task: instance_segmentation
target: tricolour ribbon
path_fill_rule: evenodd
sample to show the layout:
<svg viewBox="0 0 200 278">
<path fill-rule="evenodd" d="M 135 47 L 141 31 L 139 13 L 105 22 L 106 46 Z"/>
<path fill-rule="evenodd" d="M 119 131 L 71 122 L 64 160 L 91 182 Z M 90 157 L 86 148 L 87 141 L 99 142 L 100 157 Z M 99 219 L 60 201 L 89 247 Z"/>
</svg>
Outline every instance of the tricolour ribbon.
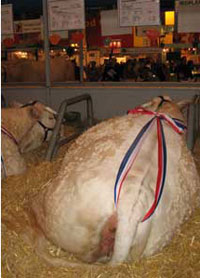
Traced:
<svg viewBox="0 0 200 278">
<path fill-rule="evenodd" d="M 18 145 L 18 143 L 14 136 L 13 137 L 12 133 L 9 132 L 5 127 L 1 126 L 1 131 L 11 139 L 13 140 L 16 145 Z"/>
<path fill-rule="evenodd" d="M 13 137 L 12 133 L 9 132 L 5 127 L 1 126 L 1 132 L 8 136 L 17 146 L 18 144 L 18 143 L 14 136 Z M 6 169 L 3 157 L 1 154 L 1 164 L 4 172 L 5 178 L 6 176 Z"/>
<path fill-rule="evenodd" d="M 155 211 L 161 198 L 165 182 L 166 175 L 167 161 L 167 152 L 165 139 L 162 121 L 164 120 L 166 122 L 179 134 L 183 133 L 186 127 L 179 119 L 172 118 L 165 114 L 151 111 L 147 110 L 142 107 L 139 107 L 132 110 L 128 111 L 128 113 L 133 114 L 143 114 L 155 116 L 149 121 L 148 121 L 140 131 L 126 153 L 122 161 L 116 178 L 114 190 L 114 200 L 116 208 L 118 202 L 123 183 L 127 176 L 141 148 L 142 144 L 156 121 L 157 125 L 158 150 L 158 167 L 157 178 L 154 201 L 151 207 L 144 217 L 142 222 L 148 219 Z"/>
<path fill-rule="evenodd" d="M 1 157 L 1 164 L 5 177 L 7 177 L 5 165 L 2 154 Z"/>
</svg>

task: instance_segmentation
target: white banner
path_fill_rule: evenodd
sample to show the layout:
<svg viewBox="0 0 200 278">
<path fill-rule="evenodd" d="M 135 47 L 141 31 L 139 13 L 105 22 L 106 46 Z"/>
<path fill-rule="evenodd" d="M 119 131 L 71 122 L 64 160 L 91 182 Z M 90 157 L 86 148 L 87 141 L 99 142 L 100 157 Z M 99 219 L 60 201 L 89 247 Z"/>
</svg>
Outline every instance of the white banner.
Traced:
<svg viewBox="0 0 200 278">
<path fill-rule="evenodd" d="M 118 17 L 118 10 L 108 10 L 106 11 L 101 11 L 101 30 L 102 36 L 119 35 L 128 34 L 132 34 L 132 28 L 130 27 L 121 27 L 119 26 Z"/>
<path fill-rule="evenodd" d="M 42 29 L 41 19 L 33 19 L 31 20 L 26 20 L 14 21 L 14 27 L 15 33 L 19 33 L 17 34 L 24 33 L 40 33 Z"/>
<path fill-rule="evenodd" d="M 185 1 L 181 1 L 177 2 L 178 25 L 178 32 L 181 33 L 200 33 L 200 1 L 198 0 L 183 0 Z"/>
<path fill-rule="evenodd" d="M 119 17 L 120 25 L 121 26 L 136 26 L 155 25 L 160 25 L 160 1 L 158 0 L 118 0 Z"/>
<path fill-rule="evenodd" d="M 48 4 L 49 26 L 49 30 L 52 31 L 72 30 L 81 29 L 85 29 L 85 17 L 84 0 L 48 0 Z"/>
<path fill-rule="evenodd" d="M 13 34 L 13 13 L 12 4 L 7 4 L 5 5 L 1 5 L 1 29 L 2 35 Z"/>
</svg>

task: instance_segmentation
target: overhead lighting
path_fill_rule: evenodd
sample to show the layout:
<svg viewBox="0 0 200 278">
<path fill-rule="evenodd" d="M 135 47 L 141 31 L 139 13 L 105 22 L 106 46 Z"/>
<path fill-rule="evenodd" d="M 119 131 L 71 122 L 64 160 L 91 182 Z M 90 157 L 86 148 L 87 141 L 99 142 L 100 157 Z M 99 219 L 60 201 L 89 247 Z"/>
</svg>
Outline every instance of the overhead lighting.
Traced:
<svg viewBox="0 0 200 278">
<path fill-rule="evenodd" d="M 109 47 L 112 48 L 121 48 L 121 41 L 119 40 L 113 40 L 109 43 Z"/>
<path fill-rule="evenodd" d="M 27 59 L 28 59 L 28 53 L 23 51 L 19 51 L 15 52 L 15 54 L 18 58 Z"/>
<path fill-rule="evenodd" d="M 169 52 L 169 49 L 168 48 L 164 48 L 163 51 L 164 53 Z"/>
<path fill-rule="evenodd" d="M 78 44 L 76 43 L 71 43 L 71 45 L 69 46 L 74 47 L 78 47 Z"/>
</svg>

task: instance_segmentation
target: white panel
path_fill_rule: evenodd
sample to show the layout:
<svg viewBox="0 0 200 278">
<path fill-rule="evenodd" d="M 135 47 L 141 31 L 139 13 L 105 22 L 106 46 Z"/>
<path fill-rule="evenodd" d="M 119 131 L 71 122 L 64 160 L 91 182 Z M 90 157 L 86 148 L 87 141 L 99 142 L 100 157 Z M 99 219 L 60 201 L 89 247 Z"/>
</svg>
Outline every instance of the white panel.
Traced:
<svg viewBox="0 0 200 278">
<path fill-rule="evenodd" d="M 197 5 L 190 6 L 186 6 L 180 5 L 178 9 L 178 32 L 180 33 L 185 32 L 185 33 L 189 32 L 200 33 L 200 4 L 195 4 Z"/>
<path fill-rule="evenodd" d="M 15 33 L 36 33 L 41 32 L 42 28 L 41 30 L 41 20 L 39 19 L 33 19 L 29 20 L 24 20 L 18 21 L 14 21 L 14 25 Z"/>
<path fill-rule="evenodd" d="M 49 26 L 49 30 L 52 31 L 75 30 L 80 29 L 85 29 L 85 17 L 84 0 L 48 0 L 48 4 Z"/>
<path fill-rule="evenodd" d="M 2 35 L 9 34 L 13 34 L 13 15 L 12 4 L 8 4 L 4 5 L 1 5 L 1 29 Z"/>
<path fill-rule="evenodd" d="M 120 22 L 120 26 L 136 26 L 155 25 L 160 25 L 160 1 L 158 0 L 118 0 L 119 18 Z"/>
<path fill-rule="evenodd" d="M 132 28 L 128 27 L 121 27 L 119 26 L 118 17 L 118 10 L 109 10 L 107 11 L 101 11 L 101 28 L 102 36 L 117 35 L 128 34 L 132 34 Z"/>
<path fill-rule="evenodd" d="M 52 107 L 53 109 L 57 110 L 63 100 L 83 94 L 88 93 L 91 95 L 93 101 L 94 113 L 95 118 L 101 120 L 109 118 L 114 116 L 126 114 L 128 110 L 148 101 L 152 98 L 161 95 L 168 95 L 174 99 L 178 100 L 187 99 L 192 99 L 196 93 L 198 95 L 198 87 L 185 87 L 179 83 L 174 82 L 174 87 L 169 87 L 172 85 L 162 85 L 164 84 L 159 82 L 151 87 L 146 84 L 140 84 L 133 86 L 129 83 L 123 83 L 122 81 L 121 86 L 111 85 L 107 87 L 105 83 L 101 85 L 88 88 L 83 86 L 83 87 L 70 85 L 69 87 L 55 87 L 51 88 L 50 101 L 44 100 L 48 97 L 45 89 L 41 88 L 31 88 L 21 87 L 15 88 L 3 87 L 4 93 L 7 103 L 16 100 L 23 103 L 36 99 L 41 101 Z M 69 110 L 80 112 L 82 116 L 83 121 L 86 117 L 86 112 L 85 103 L 79 103 L 69 107 Z"/>
</svg>

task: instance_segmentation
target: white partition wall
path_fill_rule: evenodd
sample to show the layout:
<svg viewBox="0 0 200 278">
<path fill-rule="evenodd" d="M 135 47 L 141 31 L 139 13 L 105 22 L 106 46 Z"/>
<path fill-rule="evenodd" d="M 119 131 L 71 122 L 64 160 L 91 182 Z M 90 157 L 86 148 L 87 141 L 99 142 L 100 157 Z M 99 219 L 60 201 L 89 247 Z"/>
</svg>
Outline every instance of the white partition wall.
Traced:
<svg viewBox="0 0 200 278">
<path fill-rule="evenodd" d="M 41 87 L 30 88 L 3 87 L 2 91 L 5 97 L 7 103 L 12 100 L 17 100 L 23 103 L 27 102 L 30 100 L 39 100 L 49 105 L 53 108 L 57 110 L 63 100 L 83 94 L 87 93 L 91 95 L 93 102 L 95 119 L 96 118 L 100 120 L 119 115 L 125 114 L 128 109 L 130 109 L 147 101 L 153 97 L 161 95 L 168 95 L 177 100 L 188 98 L 193 98 L 193 96 L 200 93 L 200 85 L 196 84 L 192 86 L 176 85 L 175 88 L 173 83 L 169 84 L 157 83 L 159 84 L 140 84 L 136 85 L 121 83 L 117 87 L 116 83 L 94 85 L 93 86 L 89 85 L 80 86 L 74 85 L 75 86 L 51 87 L 48 95 L 46 89 Z M 83 120 L 86 117 L 86 110 L 83 104 L 80 103 L 69 107 L 70 110 L 81 112 Z"/>
</svg>

